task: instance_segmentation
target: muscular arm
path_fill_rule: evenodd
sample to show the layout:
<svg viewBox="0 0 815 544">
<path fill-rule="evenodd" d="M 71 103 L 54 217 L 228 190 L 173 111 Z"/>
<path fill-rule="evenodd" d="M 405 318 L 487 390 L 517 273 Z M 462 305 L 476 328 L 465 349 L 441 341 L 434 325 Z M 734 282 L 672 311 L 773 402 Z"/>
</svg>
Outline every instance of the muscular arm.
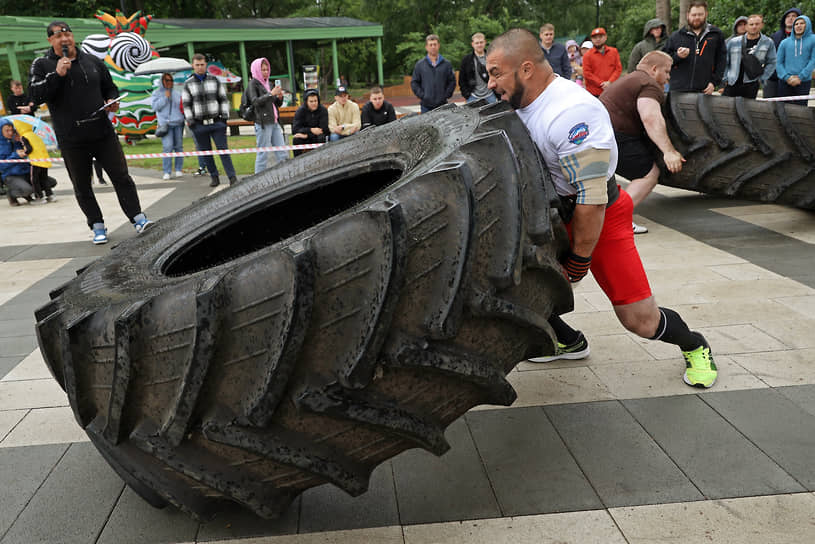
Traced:
<svg viewBox="0 0 815 544">
<path fill-rule="evenodd" d="M 652 98 L 641 97 L 637 99 L 637 109 L 649 138 L 654 142 L 663 154 L 666 165 L 671 172 L 675 173 L 681 171 L 682 165 L 682 158 L 673 145 L 667 133 L 666 126 L 658 101 Z"/>
<path fill-rule="evenodd" d="M 590 257 L 598 240 L 603 226 L 605 209 L 605 204 L 597 204 L 593 205 L 581 204 L 577 204 L 575 209 L 571 224 L 572 232 L 572 252 L 581 257 Z"/>
</svg>

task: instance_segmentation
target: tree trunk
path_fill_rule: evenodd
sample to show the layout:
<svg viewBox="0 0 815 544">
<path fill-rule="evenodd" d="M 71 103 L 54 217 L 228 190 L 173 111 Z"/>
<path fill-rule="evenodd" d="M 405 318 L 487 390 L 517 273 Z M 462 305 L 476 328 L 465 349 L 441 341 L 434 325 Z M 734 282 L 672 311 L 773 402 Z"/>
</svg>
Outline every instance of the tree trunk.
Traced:
<svg viewBox="0 0 815 544">
<path fill-rule="evenodd" d="M 671 31 L 671 0 L 656 0 L 655 11 L 655 16 L 666 24 L 666 30 L 669 34 Z"/>
<path fill-rule="evenodd" d="M 689 9 L 690 0 L 680 0 L 680 6 L 678 26 L 679 27 L 685 26 L 687 23 L 687 13 Z"/>
</svg>

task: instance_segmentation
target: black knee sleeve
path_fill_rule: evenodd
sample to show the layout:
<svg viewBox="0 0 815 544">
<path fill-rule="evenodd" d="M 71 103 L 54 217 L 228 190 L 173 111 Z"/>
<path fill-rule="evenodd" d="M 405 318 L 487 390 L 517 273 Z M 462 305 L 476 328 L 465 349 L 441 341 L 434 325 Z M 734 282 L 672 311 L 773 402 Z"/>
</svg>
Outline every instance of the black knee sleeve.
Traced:
<svg viewBox="0 0 815 544">
<path fill-rule="evenodd" d="M 651 339 L 661 341 L 679 346 L 682 351 L 690 351 L 697 348 L 705 343 L 703 337 L 698 333 L 691 331 L 678 313 L 670 309 L 660 307 L 660 320 L 655 334 Z"/>
</svg>

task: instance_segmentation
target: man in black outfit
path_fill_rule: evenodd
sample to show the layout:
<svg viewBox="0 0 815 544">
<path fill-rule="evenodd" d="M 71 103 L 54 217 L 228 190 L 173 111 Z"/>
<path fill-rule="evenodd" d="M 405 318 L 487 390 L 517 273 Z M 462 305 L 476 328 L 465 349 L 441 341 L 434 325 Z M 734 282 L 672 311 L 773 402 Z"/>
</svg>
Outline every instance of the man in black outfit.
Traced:
<svg viewBox="0 0 815 544">
<path fill-rule="evenodd" d="M 77 49 L 71 29 L 66 23 L 57 21 L 47 25 L 47 35 L 51 47 L 45 56 L 35 59 L 30 68 L 29 93 L 34 104 L 47 103 L 60 149 L 79 204 L 93 233 L 93 244 L 105 244 L 108 240 L 102 213 L 91 187 L 92 171 L 92 159 L 97 159 L 108 174 L 116 192 L 122 210 L 140 235 L 151 223 L 142 211 L 134 182 L 130 175 L 121 146 L 106 113 L 118 111 L 118 102 L 111 102 L 119 96 L 109 72 L 102 61 Z"/>
<path fill-rule="evenodd" d="M 670 87 L 671 91 L 700 92 L 710 95 L 722 81 L 726 65 L 726 48 L 723 34 L 719 28 L 707 22 L 708 9 L 705 0 L 691 0 L 686 16 L 687 25 L 672 33 L 663 48 L 665 52 L 672 56 L 673 62 Z"/>
<path fill-rule="evenodd" d="M 9 115 L 22 114 L 33 114 L 34 109 L 33 104 L 24 92 L 22 82 L 13 79 L 10 83 L 10 88 L 12 92 L 7 101 L 7 110 Z"/>
<path fill-rule="evenodd" d="M 324 144 L 329 133 L 328 110 L 320 103 L 319 92 L 315 89 L 307 89 L 304 94 L 304 103 L 296 110 L 292 125 L 292 141 L 294 145 L 315 144 Z M 292 150 L 295 157 L 307 152 L 305 149 Z"/>
<path fill-rule="evenodd" d="M 364 129 L 370 126 L 380 126 L 396 120 L 397 116 L 394 107 L 390 103 L 386 101 L 381 87 L 376 86 L 370 89 L 369 102 L 364 105 L 361 111 L 361 127 Z"/>
</svg>

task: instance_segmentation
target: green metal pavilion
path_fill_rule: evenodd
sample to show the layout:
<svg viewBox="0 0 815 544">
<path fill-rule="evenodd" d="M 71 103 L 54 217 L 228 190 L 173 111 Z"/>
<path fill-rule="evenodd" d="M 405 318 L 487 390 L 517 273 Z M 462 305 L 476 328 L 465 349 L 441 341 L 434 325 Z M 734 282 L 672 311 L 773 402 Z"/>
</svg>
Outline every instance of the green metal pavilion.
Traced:
<svg viewBox="0 0 815 544">
<path fill-rule="evenodd" d="M 310 18 L 206 19 L 151 19 L 145 36 L 157 49 L 186 43 L 189 56 L 196 52 L 196 43 L 200 45 L 216 43 L 229 43 L 238 45 L 243 81 L 248 81 L 249 75 L 245 47 L 245 42 L 285 42 L 289 81 L 296 82 L 294 62 L 294 42 L 331 41 L 334 74 L 339 74 L 337 52 L 337 41 L 342 40 L 371 38 L 376 40 L 379 85 L 384 84 L 383 75 L 382 42 L 383 28 L 381 24 L 343 17 L 316 17 Z M 62 20 L 69 24 L 78 44 L 89 35 L 105 33 L 104 27 L 98 19 L 92 18 L 79 19 L 51 17 L 0 16 L 0 52 L 8 61 L 13 79 L 22 80 L 27 70 L 20 71 L 19 60 L 34 58 L 35 52 L 48 49 L 45 27 L 53 20 Z"/>
</svg>

